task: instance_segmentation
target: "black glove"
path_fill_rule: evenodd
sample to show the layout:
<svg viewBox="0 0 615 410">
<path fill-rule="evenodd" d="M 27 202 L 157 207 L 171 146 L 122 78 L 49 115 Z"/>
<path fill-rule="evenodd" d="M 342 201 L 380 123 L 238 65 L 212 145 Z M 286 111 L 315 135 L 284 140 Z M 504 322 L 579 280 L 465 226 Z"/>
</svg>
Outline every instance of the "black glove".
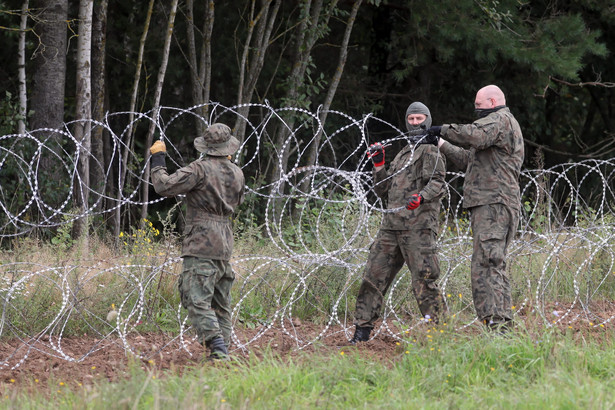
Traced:
<svg viewBox="0 0 615 410">
<path fill-rule="evenodd" d="M 413 194 L 406 207 L 409 210 L 413 210 L 419 207 L 424 201 L 424 200 L 421 194 L 420 193 L 418 194 Z"/>
<path fill-rule="evenodd" d="M 379 167 L 384 165 L 385 161 L 385 157 L 384 146 L 379 143 L 375 143 L 370 145 L 367 154 L 371 159 L 375 167 Z"/>
<path fill-rule="evenodd" d="M 151 169 L 153 169 L 157 167 L 165 167 L 166 169 L 166 153 L 164 152 L 158 152 L 152 155 L 151 156 L 151 161 L 150 166 L 151 164 Z"/>
<path fill-rule="evenodd" d="M 436 145 L 437 147 L 441 134 L 441 126 L 432 126 L 427 130 L 426 135 L 420 142 L 420 144 L 429 144 Z"/>
</svg>

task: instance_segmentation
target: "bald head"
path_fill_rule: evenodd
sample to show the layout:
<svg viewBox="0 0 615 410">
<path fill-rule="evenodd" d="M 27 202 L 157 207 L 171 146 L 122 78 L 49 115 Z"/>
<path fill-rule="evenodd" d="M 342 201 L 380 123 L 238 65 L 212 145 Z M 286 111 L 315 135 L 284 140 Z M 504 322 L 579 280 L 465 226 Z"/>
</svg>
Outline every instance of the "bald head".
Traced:
<svg viewBox="0 0 615 410">
<path fill-rule="evenodd" d="M 493 108 L 499 106 L 506 105 L 506 102 L 504 94 L 498 86 L 494 85 L 487 85 L 479 90 L 476 95 L 475 102 L 475 108 L 482 109 L 486 109 Z"/>
</svg>

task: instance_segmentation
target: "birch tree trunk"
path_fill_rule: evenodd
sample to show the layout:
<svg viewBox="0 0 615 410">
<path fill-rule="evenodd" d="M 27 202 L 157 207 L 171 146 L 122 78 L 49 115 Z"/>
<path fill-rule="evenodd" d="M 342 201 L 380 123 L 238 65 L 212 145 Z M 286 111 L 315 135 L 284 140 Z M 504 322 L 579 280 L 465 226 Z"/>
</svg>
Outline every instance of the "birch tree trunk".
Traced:
<svg viewBox="0 0 615 410">
<path fill-rule="evenodd" d="M 24 0 L 22 4 L 19 36 L 18 53 L 18 70 L 19 92 L 19 111 L 20 117 L 18 124 L 18 134 L 24 134 L 26 129 L 27 101 L 26 75 L 25 62 L 25 56 L 26 50 L 25 50 L 28 15 L 29 0 Z"/>
<path fill-rule="evenodd" d="M 240 73 L 237 103 L 239 105 L 250 103 L 267 54 L 271 36 L 281 3 L 281 0 L 265 0 L 258 14 L 254 17 L 256 5 L 256 0 L 252 0 L 251 5 L 247 33 L 239 69 Z M 246 122 L 243 118 L 249 116 L 249 106 L 238 108 L 238 116 L 234 127 L 236 135 L 242 142 L 245 136 Z M 253 37 L 254 31 L 257 34 Z"/>
<path fill-rule="evenodd" d="M 143 203 L 141 211 L 140 225 L 144 226 L 144 220 L 147 218 L 148 212 L 150 169 L 149 159 L 150 155 L 149 149 L 152 144 L 154 135 L 158 121 L 157 121 L 160 109 L 160 101 L 168 60 L 174 25 L 178 4 L 178 0 L 173 0 L 171 7 L 163 51 L 163 56 L 160 68 L 158 74 L 154 98 L 154 105 L 152 111 L 152 120 L 146 139 L 144 157 L 147 161 L 143 177 L 142 194 L 142 201 Z"/>
<path fill-rule="evenodd" d="M 80 0 L 79 7 L 79 22 L 77 46 L 76 120 L 74 134 L 76 141 L 80 142 L 77 174 L 78 178 L 74 183 L 74 201 L 75 206 L 83 216 L 75 221 L 73 228 L 75 236 L 87 241 L 88 218 L 87 214 L 89 199 L 88 191 L 90 187 L 89 165 L 91 146 L 91 47 L 93 0 Z"/>
<path fill-rule="evenodd" d="M 40 41 L 32 57 L 33 63 L 32 90 L 30 102 L 31 108 L 34 113 L 30 122 L 30 128 L 35 129 L 42 128 L 63 129 L 66 69 L 68 0 L 30 0 L 30 5 L 33 10 L 37 10 L 33 30 Z M 57 160 L 51 155 L 42 156 L 39 170 L 41 179 L 48 180 L 49 176 L 54 174 L 57 166 Z M 59 134 L 49 134 L 47 141 L 48 148 L 59 153 L 61 138 Z M 54 196 L 50 196 L 49 201 L 50 205 L 56 205 Z"/>
<path fill-rule="evenodd" d="M 121 203 L 123 195 L 122 195 L 125 184 L 127 169 L 128 156 L 132 145 L 132 138 L 134 130 L 133 124 L 140 79 L 146 40 L 148 35 L 155 0 L 150 0 L 148 7 L 143 32 L 139 44 L 139 48 L 131 98 L 129 110 L 129 125 L 124 138 L 124 142 L 122 148 L 122 154 L 121 163 L 118 171 L 117 190 L 117 204 Z M 121 229 L 121 207 L 118 206 L 115 210 L 113 226 L 114 230 L 114 238 L 116 245 L 119 244 L 119 237 Z"/>
</svg>

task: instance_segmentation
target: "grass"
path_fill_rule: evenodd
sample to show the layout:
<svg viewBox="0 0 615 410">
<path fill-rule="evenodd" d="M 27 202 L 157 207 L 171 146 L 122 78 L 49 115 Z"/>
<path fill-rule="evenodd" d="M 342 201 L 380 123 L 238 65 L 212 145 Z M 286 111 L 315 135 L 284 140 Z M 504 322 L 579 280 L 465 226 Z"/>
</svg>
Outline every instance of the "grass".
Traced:
<svg viewBox="0 0 615 410">
<path fill-rule="evenodd" d="M 465 334 L 433 332 L 436 336 L 400 345 L 394 356 L 383 359 L 375 357 L 363 348 L 330 349 L 322 346 L 313 352 L 302 352 L 286 357 L 279 357 L 270 351 L 259 357 L 239 358 L 224 364 L 196 366 L 179 374 L 173 371 L 163 373 L 142 370 L 137 363 L 131 364 L 126 379 L 112 383 L 101 379 L 90 385 L 71 387 L 55 379 L 47 388 L 34 393 L 29 389 L 5 384 L 0 401 L 1 408 L 77 408 L 100 409 L 155 408 L 240 408 L 260 409 L 281 408 L 400 408 L 454 409 L 497 408 L 525 409 L 530 408 L 612 408 L 615 404 L 612 392 L 615 387 L 615 350 L 611 341 L 613 335 L 587 330 L 580 332 L 562 332 L 552 329 L 536 334 L 520 327 L 513 335 L 505 337 L 484 333 Z"/>
<path fill-rule="evenodd" d="M 505 338 L 468 329 L 457 332 L 442 328 L 413 330 L 412 338 L 396 347 L 393 355 L 383 358 L 366 348 L 335 348 L 321 344 L 282 357 L 271 351 L 215 366 L 208 364 L 166 371 L 144 370 L 141 362 L 130 363 L 125 378 L 112 382 L 102 379 L 80 383 L 52 379 L 44 386 L 0 379 L 0 408 L 86 408 L 90 409 L 167 408 L 332 408 L 458 408 L 615 408 L 615 365 L 612 327 L 548 328 L 538 316 L 524 316 L 514 334 Z M 49 266 L 51 260 L 75 291 L 68 302 L 74 303 L 76 314 L 63 334 L 81 333 L 86 329 L 104 334 L 114 327 L 104 320 L 111 305 L 125 302 L 125 312 L 130 310 L 138 298 L 131 293 L 136 279 L 146 284 L 144 313 L 151 316 L 139 330 L 177 331 L 178 325 L 175 313 L 179 302 L 174 282 L 181 266 L 165 265 L 162 275 L 149 268 L 169 259 L 168 244 L 148 241 L 157 233 L 147 229 L 131 233 L 120 256 L 101 244 L 94 243 L 96 258 L 85 262 L 77 249 L 54 252 L 54 248 L 35 244 L 2 254 L 1 291 L 37 267 L 21 269 L 20 262 Z M 508 268 L 516 301 L 536 301 L 536 287 L 541 285 L 541 302 L 568 301 L 585 296 L 589 301 L 614 300 L 615 283 L 609 274 L 611 247 L 604 245 L 605 252 L 590 254 L 575 237 L 560 237 L 567 245 L 553 253 L 553 260 L 549 262 L 549 247 L 536 251 L 528 244 L 518 251 Z M 253 327 L 269 320 L 278 298 L 284 301 L 297 286 L 296 274 L 283 271 L 278 264 L 257 258 L 237 265 L 238 279 L 233 295 L 235 302 L 245 297 L 238 313 L 242 326 Z M 6 321 L 20 336 L 28 336 L 47 325 L 62 301 L 54 271 L 43 269 L 18 292 L 28 297 L 11 299 L 6 310 Z M 288 268 L 310 272 L 305 284 L 306 292 L 295 302 L 293 316 L 317 322 L 328 316 L 335 297 L 346 285 L 352 300 L 359 282 L 346 283 L 346 276 L 337 274 L 336 268 L 293 265 Z M 451 311 L 471 316 L 468 259 L 454 253 L 442 261 L 447 280 L 447 302 Z M 258 235 L 246 232 L 236 245 L 236 255 L 276 255 L 275 246 Z M 406 271 L 393 302 L 399 311 L 414 307 Z M 572 277 L 582 263 L 586 268 L 575 285 Z M 5 331 L 2 337 L 13 337 L 13 333 Z M 523 314 L 532 315 L 530 307 Z"/>
</svg>

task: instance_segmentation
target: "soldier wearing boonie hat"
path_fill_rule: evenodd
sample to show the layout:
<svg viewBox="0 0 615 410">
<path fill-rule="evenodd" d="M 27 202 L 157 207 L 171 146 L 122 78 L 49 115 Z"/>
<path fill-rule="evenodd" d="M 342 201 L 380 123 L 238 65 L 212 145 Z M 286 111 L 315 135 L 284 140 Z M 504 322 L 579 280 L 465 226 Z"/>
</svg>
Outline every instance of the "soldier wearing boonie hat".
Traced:
<svg viewBox="0 0 615 410">
<path fill-rule="evenodd" d="M 187 166 L 179 169 L 170 176 L 167 172 L 165 162 L 166 148 L 164 142 L 158 140 L 150 149 L 152 182 L 157 193 L 164 196 L 186 195 L 186 221 L 182 246 L 183 269 L 178 280 L 178 287 L 183 307 L 188 310 L 188 316 L 197 333 L 199 341 L 211 351 L 209 358 L 227 358 L 231 332 L 231 307 L 230 292 L 235 276 L 230 264 L 233 246 L 232 215 L 235 210 L 244 200 L 245 179 L 242 170 L 230 160 L 232 155 L 237 152 L 240 144 L 226 124 L 216 123 L 208 127 L 203 136 L 197 137 L 194 142 L 195 148 L 204 155 Z"/>
<path fill-rule="evenodd" d="M 226 125 L 221 123 L 216 123 L 208 127 L 203 136 L 197 137 L 194 141 L 195 148 L 201 153 L 212 156 L 225 156 L 232 155 L 236 152 L 240 145 L 239 140 L 232 136 L 230 128 Z"/>
</svg>

